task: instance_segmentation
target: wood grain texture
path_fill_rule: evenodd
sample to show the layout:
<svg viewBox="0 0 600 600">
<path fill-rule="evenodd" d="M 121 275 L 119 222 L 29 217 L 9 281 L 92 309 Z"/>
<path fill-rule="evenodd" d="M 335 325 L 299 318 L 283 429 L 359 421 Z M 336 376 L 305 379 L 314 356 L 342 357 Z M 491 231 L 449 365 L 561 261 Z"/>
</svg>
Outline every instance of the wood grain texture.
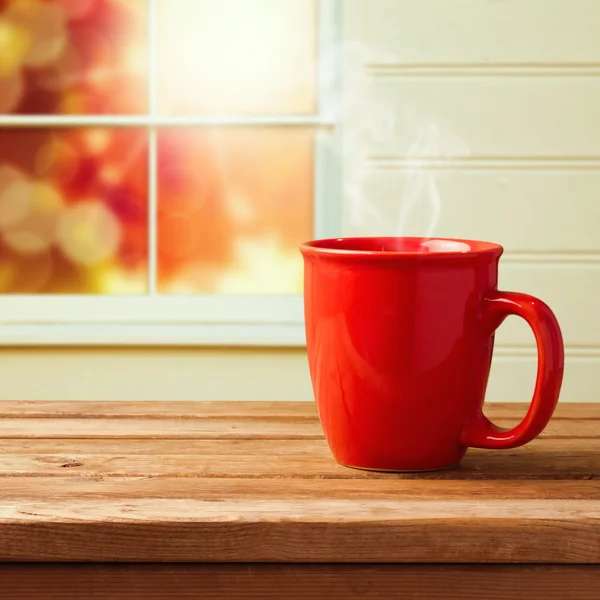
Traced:
<svg viewBox="0 0 600 600">
<path fill-rule="evenodd" d="M 138 438 L 196 439 L 211 438 L 246 438 L 299 439 L 322 438 L 322 431 L 318 420 L 287 416 L 273 419 L 249 418 L 212 419 L 210 418 L 200 419 L 157 418 L 149 419 L 142 417 L 131 419 L 99 418 L 28 418 L 24 419 L 12 418 L 0 419 L 0 437 L 5 438 Z M 587 431 L 581 431 L 583 436 Z"/>
<path fill-rule="evenodd" d="M 304 417 L 316 419 L 317 415 L 314 401 L 304 402 L 263 402 L 241 401 L 213 402 L 202 401 L 144 402 L 135 401 L 83 402 L 78 403 L 55 401 L 42 402 L 32 401 L 0 401 L 0 417 L 33 418 L 51 417 L 56 418 L 119 418 L 142 417 L 146 419 L 157 419 L 162 417 L 193 419 L 245 417 L 254 418 L 274 418 L 279 420 L 283 417 L 299 418 Z"/>
<path fill-rule="evenodd" d="M 318 420 L 301 417 L 287 416 L 267 419 L 246 417 L 190 419 L 166 418 L 147 419 L 143 417 L 123 419 L 113 418 L 4 418 L 0 419 L 0 438 L 46 439 L 55 438 L 153 438 L 183 439 L 234 438 L 308 439 L 322 438 L 323 434 Z M 551 421 L 540 437 L 545 438 L 600 438 L 600 419 L 578 419 L 561 420 L 557 419 Z M 513 427 L 518 420 L 501 417 L 492 419 L 499 427 Z"/>
<path fill-rule="evenodd" d="M 327 446 L 324 438 L 307 439 L 266 439 L 262 438 L 194 439 L 117 438 L 50 438 L 20 438 L 0 439 L 0 455 L 39 454 L 61 454 L 128 455 L 166 455 L 187 453 L 195 455 L 216 454 L 257 454 L 262 456 L 266 452 L 277 450 L 278 453 L 288 455 L 321 453 Z M 579 456 L 593 454 L 600 454 L 600 438 L 592 438 L 583 440 L 566 438 L 538 438 L 523 448 L 512 451 L 503 451 L 494 455 L 507 456 L 535 450 L 548 456 L 570 454 Z M 474 449 L 469 452 L 480 456 L 493 454 Z"/>
<path fill-rule="evenodd" d="M 157 500 L 73 500 L 59 503 L 19 501 L 3 501 L 0 507 L 0 560 L 22 561 L 115 562 L 213 562 L 406 563 L 414 562 L 445 563 L 600 563 L 600 503 L 593 501 L 488 500 L 474 502 L 468 499 L 455 501 L 311 500 L 251 500 L 218 502 L 161 499 Z"/>
<path fill-rule="evenodd" d="M 467 497 L 471 501 L 535 499 L 540 500 L 600 500 L 600 480 L 511 480 L 499 481 L 469 480 L 373 479 L 278 479 L 146 477 L 106 477 L 93 475 L 89 477 L 48 478 L 44 477 L 17 477 L 3 478 L 0 482 L 0 501 L 14 500 L 62 502 L 73 499 L 97 499 L 101 500 L 124 499 L 192 499 L 208 501 L 247 500 L 341 500 L 350 498 L 360 500 L 463 500 Z"/>
<path fill-rule="evenodd" d="M 323 437 L 313 403 L 175 403 L 92 403 L 88 413 L 86 404 L 3 403 L 0 412 L 0 512 L 0 561 L 132 562 L 431 563 L 541 563 L 600 564 L 600 421 L 596 405 L 570 406 L 553 420 L 545 436 L 520 449 L 502 451 L 470 450 L 458 468 L 425 474 L 378 473 L 349 469 L 336 464 Z M 525 413 L 525 405 L 492 405 L 488 413 L 499 425 L 512 425 Z"/>
<path fill-rule="evenodd" d="M 593 566 L 569 566 L 467 565 L 454 567 L 431 565 L 256 565 L 169 565 L 159 564 L 137 565 L 20 565 L 0 565 L 0 598 L 14 600 L 79 600 L 83 598 L 90 600 L 183 600 L 187 599 L 226 600 L 301 600 L 329 598 L 333 600 L 385 599 L 420 600 L 529 600 L 537 598 L 548 600 L 597 600 L 600 584 L 600 568 Z"/>
<path fill-rule="evenodd" d="M 193 477 L 230 478 L 326 479 L 443 480 L 475 480 L 558 479 L 591 480 L 600 478 L 600 440 L 585 440 L 585 450 L 574 439 L 539 440 L 524 448 L 495 452 L 471 449 L 457 468 L 425 473 L 410 473 L 400 474 L 349 469 L 336 463 L 324 439 L 286 440 L 238 440 L 218 439 L 197 442 L 195 448 L 189 448 L 187 440 L 162 441 L 163 445 L 169 444 L 169 453 L 152 452 L 151 448 L 144 454 L 127 452 L 127 447 L 114 448 L 114 453 L 104 454 L 85 452 L 65 452 L 30 454 L 0 454 L 0 480 L 5 477 L 170 477 L 189 478 Z"/>
<path fill-rule="evenodd" d="M 46 417 L 61 418 L 116 418 L 120 419 L 142 417 L 146 419 L 174 418 L 193 419 L 232 418 L 273 418 L 278 420 L 285 417 L 318 419 L 314 401 L 305 402 L 262 402 L 244 401 L 210 402 L 201 401 L 197 402 L 185 401 L 162 402 L 116 401 L 105 402 L 19 401 L 0 401 L 0 418 L 42 418 Z M 583 410 L 587 419 L 600 419 L 600 403 L 564 403 L 557 406 L 553 419 L 580 419 Z M 528 403 L 491 403 L 486 406 L 486 414 L 493 418 L 520 419 L 526 414 Z"/>
</svg>

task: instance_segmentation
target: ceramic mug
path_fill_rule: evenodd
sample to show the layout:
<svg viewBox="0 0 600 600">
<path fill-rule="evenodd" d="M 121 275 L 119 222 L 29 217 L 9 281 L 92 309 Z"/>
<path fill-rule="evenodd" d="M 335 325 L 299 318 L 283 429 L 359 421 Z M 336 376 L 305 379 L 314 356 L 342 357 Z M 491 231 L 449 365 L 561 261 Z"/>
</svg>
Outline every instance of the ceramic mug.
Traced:
<svg viewBox="0 0 600 600">
<path fill-rule="evenodd" d="M 458 464 L 469 447 L 496 449 L 514 448 L 528 443 L 542 432 L 555 410 L 563 378 L 564 352 L 560 326 L 548 306 L 536 298 L 520 293 L 497 291 L 498 263 L 504 248 L 494 243 L 454 239 L 371 237 L 309 241 L 299 247 L 304 259 L 304 300 L 306 335 L 310 373 L 320 421 L 334 457 L 340 464 L 363 469 L 394 471 L 422 471 L 448 468 Z M 523 317 L 532 328 L 538 347 L 538 369 L 534 396 L 525 419 L 513 429 L 502 429 L 487 419 L 482 410 L 491 365 L 495 331 L 509 314 Z"/>
</svg>

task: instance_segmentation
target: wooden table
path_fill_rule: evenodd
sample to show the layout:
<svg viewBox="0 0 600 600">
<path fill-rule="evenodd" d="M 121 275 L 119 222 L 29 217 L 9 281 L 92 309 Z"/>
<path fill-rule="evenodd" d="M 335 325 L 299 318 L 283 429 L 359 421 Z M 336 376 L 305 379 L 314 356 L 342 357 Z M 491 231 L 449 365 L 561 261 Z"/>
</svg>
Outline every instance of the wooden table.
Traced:
<svg viewBox="0 0 600 600">
<path fill-rule="evenodd" d="M 14 600 L 26 598 L 45 599 L 267 598 L 288 599 L 421 598 L 425 599 L 574 598 L 600 598 L 600 405 L 562 405 L 541 439 L 524 448 L 511 451 L 470 451 L 459 469 L 419 475 L 380 474 L 343 468 L 334 462 L 324 441 L 313 403 L 110 403 L 4 402 L 0 404 L 0 561 L 0 598 Z M 491 405 L 487 412 L 502 425 L 514 424 L 526 409 L 522 404 Z"/>
</svg>

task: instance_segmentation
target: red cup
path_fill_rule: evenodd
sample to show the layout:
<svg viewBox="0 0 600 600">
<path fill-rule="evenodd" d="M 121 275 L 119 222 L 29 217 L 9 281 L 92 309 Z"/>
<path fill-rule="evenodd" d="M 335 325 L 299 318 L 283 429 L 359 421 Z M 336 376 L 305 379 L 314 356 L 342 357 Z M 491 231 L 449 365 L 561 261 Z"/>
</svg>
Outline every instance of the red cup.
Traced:
<svg viewBox="0 0 600 600">
<path fill-rule="evenodd" d="M 307 347 L 311 379 L 321 424 L 335 460 L 346 466 L 382 471 L 422 471 L 449 468 L 459 463 L 468 447 L 496 449 L 516 448 L 531 441 L 543 431 L 556 408 L 564 372 L 564 352 L 561 331 L 553 312 L 541 301 L 526 294 L 497 291 L 498 265 L 503 248 L 493 243 L 453 239 L 371 237 L 318 240 L 300 245 L 304 261 L 304 294 Z M 482 409 L 491 365 L 495 331 L 509 314 L 523 317 L 532 328 L 538 347 L 538 371 L 534 395 L 525 419 L 513 429 L 502 429 L 486 419 Z"/>
</svg>

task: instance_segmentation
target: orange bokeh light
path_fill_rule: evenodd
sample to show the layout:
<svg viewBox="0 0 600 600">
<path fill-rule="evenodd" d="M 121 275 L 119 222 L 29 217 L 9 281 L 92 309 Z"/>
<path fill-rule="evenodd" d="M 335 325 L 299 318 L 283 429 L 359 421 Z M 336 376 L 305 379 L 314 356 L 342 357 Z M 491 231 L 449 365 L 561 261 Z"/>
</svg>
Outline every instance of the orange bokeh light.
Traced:
<svg viewBox="0 0 600 600">
<path fill-rule="evenodd" d="M 313 170 L 313 131 L 293 128 L 204 128 L 172 129 L 167 126 L 157 130 L 157 277 L 159 293 L 293 293 L 301 291 L 300 259 L 296 246 L 312 232 Z M 149 267 L 149 127 L 44 127 L 0 128 L 0 293 L 146 293 Z M 157 0 L 156 99 L 160 116 L 199 115 L 209 112 L 308 114 L 316 109 L 316 5 L 314 0 L 259 0 L 252 2 L 209 0 Z M 144 0 L 0 0 L 0 113 L 18 115 L 148 115 L 148 3 Z"/>
</svg>

